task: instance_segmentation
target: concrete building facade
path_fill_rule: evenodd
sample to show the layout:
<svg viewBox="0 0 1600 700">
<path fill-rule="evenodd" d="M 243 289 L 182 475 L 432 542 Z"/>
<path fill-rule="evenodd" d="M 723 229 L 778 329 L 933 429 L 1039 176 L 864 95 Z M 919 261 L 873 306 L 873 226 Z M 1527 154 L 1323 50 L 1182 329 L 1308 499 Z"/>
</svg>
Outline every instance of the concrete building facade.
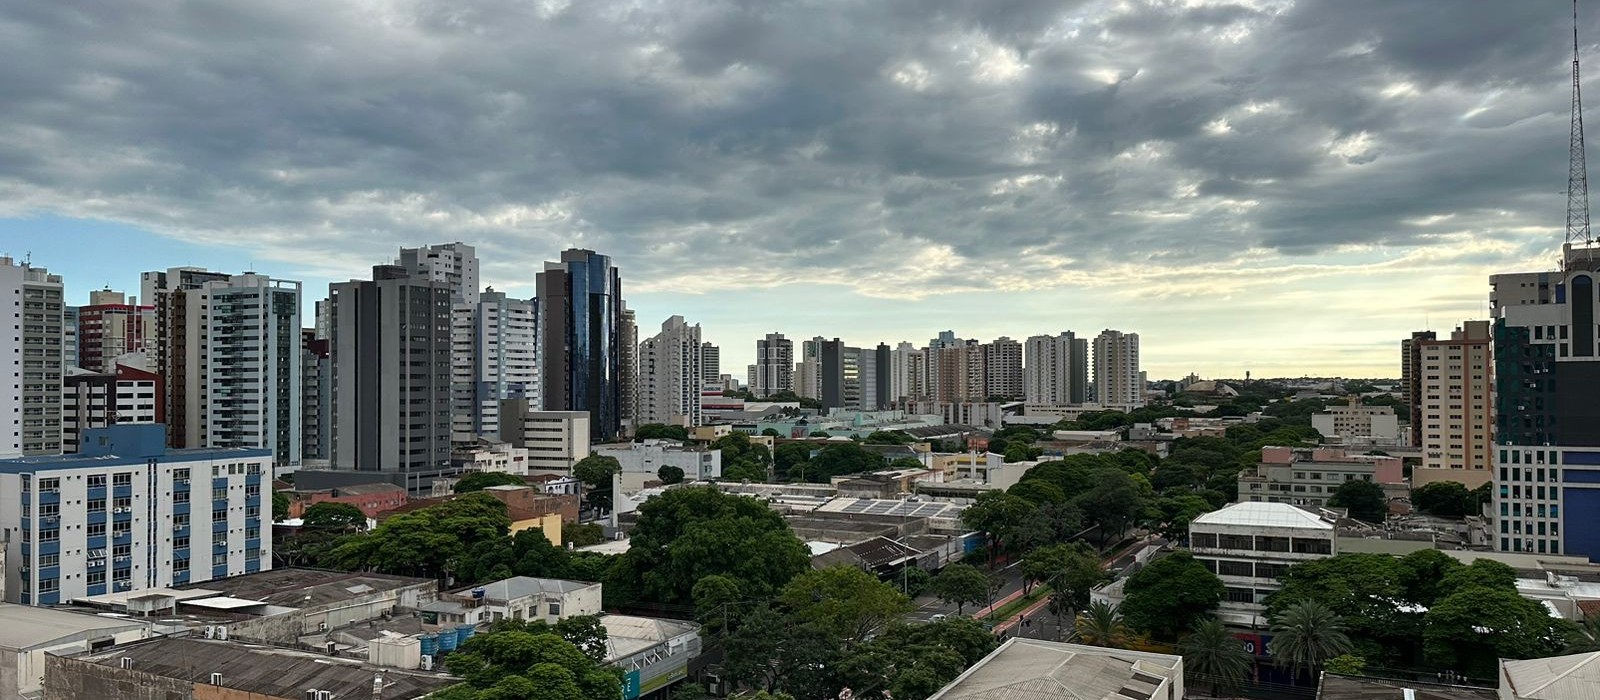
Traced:
<svg viewBox="0 0 1600 700">
<path fill-rule="evenodd" d="M 1256 628 L 1264 623 L 1265 599 L 1281 587 L 1278 580 L 1291 565 L 1337 555 L 1338 551 L 1334 514 L 1314 508 L 1265 501 L 1235 503 L 1195 518 L 1189 526 L 1190 548 L 1198 561 L 1223 581 L 1226 592 L 1217 612 L 1225 623 Z"/>
<path fill-rule="evenodd" d="M 469 444 L 481 436 L 499 439 L 499 408 L 503 400 L 526 397 L 537 405 L 539 385 L 536 358 L 537 303 L 533 300 L 513 299 L 491 288 L 479 294 L 476 303 L 458 302 L 453 304 L 451 357 L 452 375 L 451 402 L 453 444 Z"/>
<path fill-rule="evenodd" d="M 1005 336 L 1001 337 L 982 346 L 983 360 L 985 372 L 985 401 L 990 397 L 1000 397 L 1013 400 L 1021 400 L 1024 396 L 1024 349 L 1022 343 Z"/>
<path fill-rule="evenodd" d="M 1379 444 L 1388 443 L 1392 444 L 1399 439 L 1398 417 L 1392 406 L 1362 406 L 1358 397 L 1346 405 L 1328 405 L 1322 413 L 1312 414 L 1312 425 L 1325 438 L 1337 438 L 1346 442 L 1357 441 Z"/>
<path fill-rule="evenodd" d="M 70 369 L 65 377 L 62 401 L 62 436 L 61 453 L 77 453 L 84 433 L 88 429 L 123 424 L 143 424 L 164 423 L 164 403 L 162 397 L 162 379 L 160 375 L 117 364 L 112 373 L 93 372 L 79 368 Z"/>
<path fill-rule="evenodd" d="M 577 462 L 590 454 L 589 429 L 589 414 L 581 411 L 535 411 L 528 399 L 509 399 L 502 402 L 500 414 L 502 439 L 513 446 L 527 450 L 527 470 L 532 473 L 569 473 Z"/>
<path fill-rule="evenodd" d="M 116 358 L 127 353 L 144 351 L 154 343 L 156 335 L 156 319 L 154 306 L 140 306 L 136 297 L 130 300 L 121 292 L 106 289 L 90 292 L 90 304 L 77 308 L 78 320 L 77 360 L 72 365 L 98 372 L 108 372 L 113 370 Z"/>
<path fill-rule="evenodd" d="M 1027 404 L 1045 406 L 1080 405 L 1088 401 L 1089 364 L 1088 339 L 1079 339 L 1069 330 L 1054 336 L 1042 335 L 1027 338 L 1024 349 L 1024 399 Z"/>
<path fill-rule="evenodd" d="M 371 280 L 356 280 L 330 285 L 330 351 L 333 418 L 329 444 L 331 465 L 335 470 L 374 472 L 415 492 L 424 491 L 431 480 L 448 470 L 450 451 L 451 310 L 450 289 L 444 282 L 413 276 L 399 266 L 375 266 Z"/>
<path fill-rule="evenodd" d="M 705 422 L 700 399 L 704 383 L 703 342 L 699 324 L 689 325 L 682 316 L 673 315 L 661 324 L 661 332 L 639 343 L 638 356 L 637 391 L 639 406 L 636 425 L 661 424 L 694 427 Z"/>
<path fill-rule="evenodd" d="M 1094 340 L 1094 379 L 1097 402 L 1104 406 L 1135 407 L 1143 406 L 1145 401 L 1143 375 L 1140 369 L 1139 334 L 1106 329 Z"/>
<path fill-rule="evenodd" d="M 260 448 L 200 448 L 176 450 L 165 448 L 164 427 L 159 425 L 129 425 L 89 430 L 78 455 L 0 460 L 0 515 L 0 527 L 13 534 L 9 543 L 6 593 L 11 602 L 50 606 L 78 597 L 192 583 L 271 568 L 270 488 L 271 452 Z"/>
<path fill-rule="evenodd" d="M 1269 446 L 1262 448 L 1261 463 L 1241 473 L 1237 481 L 1239 501 L 1275 502 L 1300 505 L 1323 506 L 1342 483 L 1358 479 L 1383 484 L 1403 484 L 1402 458 L 1382 455 L 1351 455 L 1341 448 L 1323 447 L 1308 449 Z"/>
<path fill-rule="evenodd" d="M 1411 338 L 1401 340 L 1401 390 L 1409 408 L 1408 425 L 1411 446 L 1422 445 L 1422 396 L 1421 343 L 1437 340 L 1437 334 L 1432 331 L 1418 331 L 1412 333 Z"/>
<path fill-rule="evenodd" d="M 192 412 L 185 425 L 199 427 L 198 444 L 209 447 L 258 447 L 271 450 L 278 472 L 292 471 L 301 464 L 302 444 L 301 282 L 248 273 L 201 283 L 199 296 L 188 296 L 200 312 L 200 385 L 187 385 L 192 397 L 184 403 Z"/>
<path fill-rule="evenodd" d="M 7 256 L 0 256 L 0 303 L 11 301 L 6 307 L 14 311 L 8 322 L 10 332 L 0 333 L 0 362 L 11 369 L 13 389 L 0 392 L 0 457 L 53 454 L 60 451 L 62 436 L 61 406 L 64 374 L 64 310 L 62 277 L 25 262 L 19 263 Z"/>
<path fill-rule="evenodd" d="M 1469 321 L 1453 332 L 1449 340 L 1419 340 L 1412 343 L 1420 364 L 1414 368 L 1419 388 L 1422 464 L 1419 472 L 1421 483 L 1444 480 L 1459 481 L 1471 489 L 1488 482 L 1492 476 L 1494 433 L 1493 339 L 1489 321 Z"/>
<path fill-rule="evenodd" d="M 480 296 L 480 265 L 473 246 L 458 242 L 402 249 L 394 264 L 404 269 L 413 276 L 431 280 L 446 287 L 450 293 L 452 304 L 460 303 L 469 307 L 477 304 Z"/>
<path fill-rule="evenodd" d="M 750 379 L 749 390 L 758 398 L 772 395 L 779 392 L 796 390 L 794 374 L 795 360 L 793 341 L 784 337 L 782 333 L 769 333 L 764 338 L 756 340 L 756 361 L 753 374 Z"/>
</svg>

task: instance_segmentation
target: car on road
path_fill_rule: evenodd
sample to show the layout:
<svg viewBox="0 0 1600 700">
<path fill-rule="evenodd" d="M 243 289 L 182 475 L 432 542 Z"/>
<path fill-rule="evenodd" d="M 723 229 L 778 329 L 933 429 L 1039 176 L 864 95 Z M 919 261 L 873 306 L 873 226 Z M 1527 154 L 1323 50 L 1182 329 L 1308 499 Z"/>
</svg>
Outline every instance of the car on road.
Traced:
<svg viewBox="0 0 1600 700">
<path fill-rule="evenodd" d="M 939 622 L 944 621 L 947 617 L 947 615 L 943 613 L 938 613 L 930 616 L 929 621 L 932 622 Z"/>
</svg>

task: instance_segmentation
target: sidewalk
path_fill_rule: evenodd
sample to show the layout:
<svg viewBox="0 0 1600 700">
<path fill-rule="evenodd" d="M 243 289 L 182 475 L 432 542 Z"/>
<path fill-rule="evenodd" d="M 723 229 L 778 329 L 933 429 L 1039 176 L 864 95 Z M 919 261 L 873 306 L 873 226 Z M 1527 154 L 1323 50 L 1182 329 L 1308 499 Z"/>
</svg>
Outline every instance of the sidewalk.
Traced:
<svg viewBox="0 0 1600 700">
<path fill-rule="evenodd" d="M 991 631 L 998 635 L 1011 630 L 1017 626 L 1022 618 L 1032 616 L 1049 605 L 1050 597 L 1046 597 L 1022 610 L 1016 615 L 996 624 Z M 1121 550 L 1102 559 L 1101 564 L 1103 568 L 1139 549 L 1146 546 L 1155 538 L 1148 534 L 1145 538 L 1138 540 Z M 1019 590 L 1017 595 L 1007 598 L 1012 600 L 1021 595 Z"/>
</svg>

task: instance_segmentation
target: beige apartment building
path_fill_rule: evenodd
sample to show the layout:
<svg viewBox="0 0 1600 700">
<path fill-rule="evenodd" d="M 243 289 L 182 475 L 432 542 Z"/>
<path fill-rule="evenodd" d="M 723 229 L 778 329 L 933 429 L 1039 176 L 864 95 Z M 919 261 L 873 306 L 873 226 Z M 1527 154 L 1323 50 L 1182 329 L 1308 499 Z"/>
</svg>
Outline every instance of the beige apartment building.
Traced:
<svg viewBox="0 0 1600 700">
<path fill-rule="evenodd" d="M 1446 339 L 1417 341 L 1420 406 L 1422 465 L 1413 473 L 1413 487 L 1444 480 L 1457 481 L 1472 489 L 1492 480 L 1494 427 L 1493 394 L 1493 342 L 1491 324 L 1487 321 L 1467 321 Z"/>
</svg>

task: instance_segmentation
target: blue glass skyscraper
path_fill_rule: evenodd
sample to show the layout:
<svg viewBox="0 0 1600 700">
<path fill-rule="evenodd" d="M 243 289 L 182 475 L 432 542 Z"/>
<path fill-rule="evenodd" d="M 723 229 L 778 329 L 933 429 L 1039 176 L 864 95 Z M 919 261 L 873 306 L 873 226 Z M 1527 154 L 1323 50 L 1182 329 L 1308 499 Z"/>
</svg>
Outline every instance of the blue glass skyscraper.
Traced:
<svg viewBox="0 0 1600 700">
<path fill-rule="evenodd" d="M 539 318 L 539 373 L 544 410 L 583 411 L 590 413 L 591 439 L 599 443 L 617 438 L 623 420 L 622 385 L 625 380 L 622 364 L 623 301 L 619 274 L 609 257 L 590 250 L 570 249 L 562 252 L 560 262 L 546 263 L 545 270 L 537 275 Z"/>
</svg>

